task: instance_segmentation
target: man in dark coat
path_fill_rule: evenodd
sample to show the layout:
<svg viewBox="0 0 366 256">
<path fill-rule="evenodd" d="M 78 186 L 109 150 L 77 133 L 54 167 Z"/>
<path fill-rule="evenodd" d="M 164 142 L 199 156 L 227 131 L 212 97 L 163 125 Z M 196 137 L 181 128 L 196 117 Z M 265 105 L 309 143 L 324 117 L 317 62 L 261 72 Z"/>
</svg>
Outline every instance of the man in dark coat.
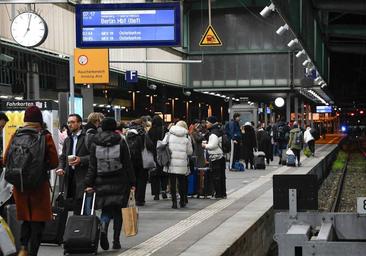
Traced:
<svg viewBox="0 0 366 256">
<path fill-rule="evenodd" d="M 254 129 L 251 123 L 250 122 L 246 122 L 244 126 L 244 133 L 242 136 L 242 151 L 243 159 L 245 160 L 246 168 L 247 169 L 248 169 L 248 165 L 250 162 L 250 168 L 254 170 L 254 149 L 257 148 L 256 137 Z"/>
<path fill-rule="evenodd" d="M 273 137 L 276 144 L 276 146 L 279 158 L 279 165 L 281 164 L 282 160 L 282 152 L 287 149 L 287 145 L 289 140 L 289 136 L 291 128 L 289 127 L 287 123 L 285 123 L 284 119 L 280 119 L 274 126 L 273 128 L 273 132 L 274 136 Z"/>
<path fill-rule="evenodd" d="M 258 150 L 258 151 L 262 151 L 265 153 L 265 157 L 268 165 L 271 159 L 272 162 L 273 158 L 273 151 L 271 142 L 271 138 L 269 134 L 265 131 L 261 125 L 259 125 L 258 128 L 256 136 L 257 136 Z"/>
<path fill-rule="evenodd" d="M 242 138 L 241 136 L 240 123 L 240 113 L 234 113 L 233 118 L 227 125 L 227 127 L 225 127 L 226 133 L 229 138 L 231 141 L 231 147 L 230 164 L 230 168 L 232 168 L 234 163 L 240 160 L 240 142 Z"/>
<path fill-rule="evenodd" d="M 96 194 L 96 209 L 102 209 L 101 219 L 102 225 L 100 246 L 105 250 L 109 250 L 109 244 L 107 236 L 109 223 L 112 218 L 114 219 L 114 232 L 113 249 L 121 249 L 120 236 L 122 225 L 121 208 L 126 207 L 130 190 L 135 190 L 135 185 L 136 181 L 134 172 L 131 163 L 128 147 L 126 142 L 119 134 L 115 132 L 117 125 L 115 120 L 111 118 L 105 118 L 102 122 L 102 132 L 97 134 L 94 139 L 90 149 L 90 160 L 89 169 L 84 182 L 85 186 L 87 192 L 95 190 Z M 111 160 L 109 153 L 107 153 L 108 157 L 108 161 L 113 161 L 106 165 L 102 165 L 104 157 L 101 153 L 106 152 L 113 152 L 116 147 L 119 158 Z M 110 148 L 105 152 L 104 148 Z"/>
<path fill-rule="evenodd" d="M 77 114 L 70 114 L 68 118 L 68 125 L 71 135 L 65 139 L 63 146 L 62 153 L 59 158 L 59 165 L 56 174 L 60 176 L 64 176 L 64 185 L 65 193 L 66 199 L 73 199 L 73 207 L 74 214 L 79 215 L 81 211 L 82 200 L 84 188 L 83 186 L 85 177 L 88 170 L 89 162 L 89 152 L 85 143 L 85 135 L 82 131 L 82 118 Z"/>
</svg>

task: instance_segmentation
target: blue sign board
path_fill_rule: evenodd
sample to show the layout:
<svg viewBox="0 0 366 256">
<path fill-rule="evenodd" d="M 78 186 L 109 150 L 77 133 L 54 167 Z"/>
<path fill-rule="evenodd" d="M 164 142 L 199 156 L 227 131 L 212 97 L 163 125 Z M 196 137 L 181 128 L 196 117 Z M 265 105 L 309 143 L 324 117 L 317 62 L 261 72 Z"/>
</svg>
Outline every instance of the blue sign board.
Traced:
<svg viewBox="0 0 366 256">
<path fill-rule="evenodd" d="M 330 106 L 316 106 L 316 112 L 319 113 L 332 113 L 332 107 Z"/>
<path fill-rule="evenodd" d="M 130 71 L 126 71 L 125 76 L 125 81 L 129 82 L 130 83 L 137 83 L 138 81 L 138 72 L 136 70 L 132 70 Z"/>
<path fill-rule="evenodd" d="M 76 46 L 80 48 L 97 47 L 105 48 L 118 47 L 152 47 L 179 46 L 181 37 L 180 24 L 180 5 L 178 1 L 173 3 L 165 3 L 111 4 L 88 4 L 76 5 Z"/>
</svg>

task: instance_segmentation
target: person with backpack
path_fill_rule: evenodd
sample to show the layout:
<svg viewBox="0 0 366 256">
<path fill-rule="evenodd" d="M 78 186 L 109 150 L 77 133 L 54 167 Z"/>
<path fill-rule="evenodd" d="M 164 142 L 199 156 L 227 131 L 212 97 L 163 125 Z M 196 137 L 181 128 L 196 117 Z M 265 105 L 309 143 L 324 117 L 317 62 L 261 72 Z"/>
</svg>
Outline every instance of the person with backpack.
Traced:
<svg viewBox="0 0 366 256">
<path fill-rule="evenodd" d="M 169 177 L 170 185 L 170 190 L 172 198 L 172 208 L 177 210 L 177 198 L 176 191 L 177 179 L 179 189 L 180 201 L 179 203 L 181 208 L 185 207 L 188 202 L 187 195 L 188 186 L 187 181 L 187 176 L 189 175 L 188 160 L 188 156 L 192 155 L 193 152 L 191 139 L 188 134 L 188 127 L 185 121 L 179 121 L 169 129 L 169 132 L 165 136 L 162 142 L 167 145 L 170 152 L 170 160 L 167 166 L 164 166 L 163 171 L 168 173 Z"/>
<path fill-rule="evenodd" d="M 303 134 L 301 130 L 298 126 L 298 124 L 299 123 L 295 122 L 293 124 L 293 129 L 290 130 L 290 134 L 289 138 L 288 147 L 289 148 L 292 150 L 296 157 L 298 162 L 298 166 L 301 166 L 300 159 L 300 153 L 303 146 L 303 140 L 304 142 Z"/>
<path fill-rule="evenodd" d="M 284 119 L 281 118 L 273 127 L 273 139 L 275 143 L 275 146 L 277 150 L 277 153 L 279 157 L 279 165 L 283 164 L 281 163 L 286 159 L 282 159 L 283 151 L 287 149 L 288 139 L 289 141 L 290 127 L 285 123 Z"/>
<path fill-rule="evenodd" d="M 231 140 L 231 145 L 230 164 L 230 168 L 233 168 L 234 163 L 240 160 L 240 144 L 242 136 L 241 137 L 240 122 L 240 113 L 234 113 L 233 118 L 233 119 L 226 124 L 225 128 L 225 132 L 230 140 Z"/>
<path fill-rule="evenodd" d="M 209 138 L 207 144 L 202 144 L 203 148 L 208 150 L 210 168 L 213 175 L 213 180 L 215 191 L 215 198 L 221 199 L 227 197 L 226 190 L 225 160 L 224 153 L 222 147 L 222 143 L 224 132 L 222 129 L 215 116 L 211 116 L 207 118 L 207 127 L 209 131 Z"/>
<path fill-rule="evenodd" d="M 85 143 L 87 148 L 90 149 L 90 147 L 92 143 L 93 138 L 98 132 L 98 128 L 100 127 L 101 123 L 104 118 L 104 116 L 102 113 L 98 112 L 94 112 L 90 113 L 87 119 L 87 123 L 83 129 L 85 133 Z"/>
<path fill-rule="evenodd" d="M 120 238 L 122 223 L 121 208 L 126 207 L 130 191 L 135 189 L 135 185 L 136 179 L 132 167 L 128 147 L 126 141 L 116 132 L 117 124 L 115 120 L 111 118 L 104 118 L 101 124 L 102 132 L 95 135 L 90 150 L 90 161 L 89 168 L 84 181 L 85 192 L 96 191 L 95 209 L 101 209 L 102 211 L 100 219 L 102 224 L 101 231 L 100 244 L 103 250 L 109 250 L 108 231 L 108 227 L 111 219 L 113 218 L 113 249 L 121 249 Z"/>
<path fill-rule="evenodd" d="M 156 164 L 156 167 L 154 171 L 150 173 L 150 178 L 152 195 L 154 196 L 154 200 L 159 200 L 160 192 L 164 200 L 168 197 L 166 193 L 168 181 L 168 176 L 162 171 L 163 167 L 158 164 L 156 158 L 157 160 L 157 154 L 156 147 L 158 141 L 163 139 L 167 130 L 164 125 L 164 121 L 159 115 L 155 115 L 152 120 L 152 124 L 151 128 L 148 132 L 148 135 L 152 142 L 153 146 L 153 153 Z"/>
<path fill-rule="evenodd" d="M 130 152 L 133 169 L 136 177 L 136 206 L 145 206 L 145 197 L 146 189 L 148 178 L 148 171 L 143 168 L 142 151 L 144 147 L 145 143 L 145 138 L 146 134 L 142 119 L 136 119 L 130 122 L 130 126 L 127 132 L 126 136 L 126 140 L 128 144 Z M 149 151 L 152 151 L 151 147 L 149 145 Z"/>
<path fill-rule="evenodd" d="M 18 256 L 36 256 L 38 252 L 41 241 L 42 234 L 45 226 L 45 222 L 52 220 L 52 216 L 50 194 L 49 171 L 57 167 L 58 163 L 58 157 L 56 148 L 54 142 L 50 133 L 42 130 L 43 120 L 42 114 L 39 108 L 35 106 L 30 106 L 25 110 L 24 119 L 24 126 L 17 130 L 10 140 L 4 155 L 4 163 L 6 164 L 5 179 L 14 185 L 13 194 L 16 206 L 17 220 L 22 221 L 20 238 L 21 246 Z M 19 169 L 23 171 L 20 174 Z"/>
<path fill-rule="evenodd" d="M 80 215 L 84 190 L 83 183 L 88 170 L 89 160 L 89 151 L 86 146 L 85 139 L 85 134 L 82 129 L 82 120 L 79 114 L 69 114 L 67 123 L 71 134 L 65 140 L 63 146 L 62 153 L 59 158 L 59 165 L 56 171 L 57 176 L 64 176 L 64 194 L 68 202 L 72 201 L 72 205 L 67 205 L 67 208 L 72 208 L 75 215 Z"/>
</svg>

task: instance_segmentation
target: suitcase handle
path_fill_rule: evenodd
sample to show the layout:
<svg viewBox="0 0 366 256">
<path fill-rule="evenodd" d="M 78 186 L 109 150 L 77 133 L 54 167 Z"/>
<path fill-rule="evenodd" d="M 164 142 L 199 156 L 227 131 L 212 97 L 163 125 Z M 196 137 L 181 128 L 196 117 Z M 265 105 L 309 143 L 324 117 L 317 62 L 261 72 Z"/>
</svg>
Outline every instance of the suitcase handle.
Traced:
<svg viewBox="0 0 366 256">
<path fill-rule="evenodd" d="M 83 197 L 81 212 L 81 215 L 85 215 L 84 214 L 85 203 L 87 192 L 84 192 Z M 92 206 L 91 211 L 91 215 L 94 215 L 95 200 L 96 194 L 94 191 L 93 193 Z"/>
</svg>

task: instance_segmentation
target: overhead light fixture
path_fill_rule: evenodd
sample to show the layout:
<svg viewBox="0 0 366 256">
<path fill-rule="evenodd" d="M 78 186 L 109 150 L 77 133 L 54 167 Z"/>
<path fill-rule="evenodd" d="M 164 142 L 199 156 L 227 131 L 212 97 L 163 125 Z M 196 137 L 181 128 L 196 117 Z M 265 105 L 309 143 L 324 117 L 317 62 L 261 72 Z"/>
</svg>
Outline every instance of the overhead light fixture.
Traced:
<svg viewBox="0 0 366 256">
<path fill-rule="evenodd" d="M 300 51 L 295 55 L 297 59 L 298 58 L 302 56 L 300 55 L 305 55 L 305 53 L 306 55 L 305 50 L 302 50 Z"/>
<path fill-rule="evenodd" d="M 261 16 L 265 18 L 266 17 L 267 17 L 272 13 L 270 12 L 275 11 L 275 6 L 272 2 L 269 6 L 264 7 L 264 8 L 260 13 Z"/>
<path fill-rule="evenodd" d="M 286 24 L 278 28 L 276 32 L 278 35 L 283 35 L 288 29 L 289 31 L 289 26 Z"/>
<path fill-rule="evenodd" d="M 275 106 L 280 108 L 284 106 L 285 104 L 285 100 L 281 97 L 277 97 L 275 100 Z"/>
<path fill-rule="evenodd" d="M 289 48 L 290 47 L 291 48 L 292 47 L 296 44 L 299 43 L 298 39 L 294 39 L 292 40 L 287 44 Z"/>
<path fill-rule="evenodd" d="M 321 85 L 321 88 L 323 88 L 327 86 L 327 84 L 325 83 Z"/>
<path fill-rule="evenodd" d="M 304 66 L 306 66 L 312 63 L 311 62 L 309 59 L 306 59 L 302 64 Z"/>
</svg>

